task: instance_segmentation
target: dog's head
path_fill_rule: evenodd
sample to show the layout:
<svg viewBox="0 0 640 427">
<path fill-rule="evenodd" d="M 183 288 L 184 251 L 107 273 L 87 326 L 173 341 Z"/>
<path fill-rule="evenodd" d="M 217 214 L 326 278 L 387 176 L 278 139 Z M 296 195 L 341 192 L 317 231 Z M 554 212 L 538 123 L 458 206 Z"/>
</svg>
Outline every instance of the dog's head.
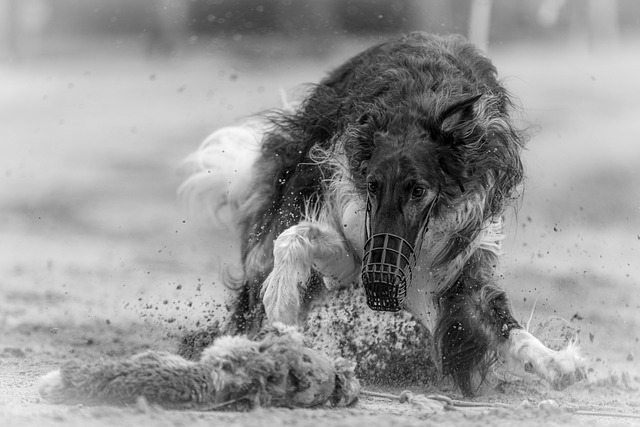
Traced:
<svg viewBox="0 0 640 427">
<path fill-rule="evenodd" d="M 488 222 L 502 215 L 509 203 L 517 194 L 523 175 L 520 153 L 523 143 L 522 135 L 510 119 L 512 104 L 509 94 L 497 79 L 497 72 L 491 61 L 463 39 L 456 37 L 443 38 L 415 33 L 371 48 L 348 61 L 334 72 L 316 88 L 301 110 L 300 135 L 310 135 L 309 140 L 318 148 L 321 162 L 331 164 L 330 157 L 323 152 L 335 142 L 336 158 L 347 160 L 346 169 L 356 191 L 367 206 L 363 282 L 368 289 L 370 307 L 380 310 L 399 310 L 421 245 L 433 254 L 431 267 L 436 268 L 450 264 L 474 242 Z M 423 239 L 427 227 L 437 229 L 437 243 L 430 237 Z M 337 161 L 334 167 L 344 176 L 344 163 Z"/>
<path fill-rule="evenodd" d="M 392 116 L 369 114 L 360 119 L 360 136 L 370 141 L 365 158 L 360 165 L 361 184 L 367 201 L 366 230 L 362 276 L 370 307 L 377 310 L 396 311 L 400 309 L 422 246 L 435 243 L 423 239 L 429 227 L 437 226 L 446 242 L 438 241 L 439 249 L 433 264 L 446 264 L 463 251 L 477 236 L 485 223 L 493 217 L 502 215 L 522 178 L 522 167 L 519 156 L 520 145 L 515 132 L 502 114 L 491 105 L 495 102 L 494 96 L 474 93 L 448 100 L 434 99 L 420 105 L 406 106 L 405 114 Z M 433 106 L 425 109 L 425 104 Z"/>
</svg>

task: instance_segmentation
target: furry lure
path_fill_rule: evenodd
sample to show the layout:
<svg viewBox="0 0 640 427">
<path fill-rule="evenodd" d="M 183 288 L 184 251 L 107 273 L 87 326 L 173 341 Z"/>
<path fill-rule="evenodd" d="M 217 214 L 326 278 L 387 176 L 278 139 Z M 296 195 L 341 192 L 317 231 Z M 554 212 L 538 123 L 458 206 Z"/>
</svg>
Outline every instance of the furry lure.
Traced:
<svg viewBox="0 0 640 427">
<path fill-rule="evenodd" d="M 120 361 L 101 361 L 85 364 L 70 362 L 42 377 L 39 387 L 40 395 L 50 403 L 128 405 L 134 404 L 142 397 L 150 403 L 171 409 L 216 410 L 247 410 L 258 406 L 289 407 L 315 407 L 327 404 L 338 407 L 348 406 L 356 401 L 360 391 L 360 385 L 353 372 L 356 365 L 342 358 L 333 359 L 304 345 L 302 335 L 294 328 L 279 324 L 273 327 L 260 339 L 253 341 L 241 336 L 222 336 L 204 351 L 198 362 L 189 361 L 170 353 L 148 351 Z"/>
</svg>

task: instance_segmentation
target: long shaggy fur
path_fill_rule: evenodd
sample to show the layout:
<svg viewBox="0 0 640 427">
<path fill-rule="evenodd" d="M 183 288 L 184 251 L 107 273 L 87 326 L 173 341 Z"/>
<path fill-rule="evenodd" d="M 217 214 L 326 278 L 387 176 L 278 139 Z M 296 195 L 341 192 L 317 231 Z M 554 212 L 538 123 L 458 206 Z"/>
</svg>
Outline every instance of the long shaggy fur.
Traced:
<svg viewBox="0 0 640 427">
<path fill-rule="evenodd" d="M 434 333 L 435 348 L 443 373 L 451 375 L 464 393 L 472 394 L 474 373 L 481 373 L 504 352 L 512 331 L 520 328 L 511 313 L 505 292 L 499 287 L 496 274 L 502 236 L 502 216 L 522 190 L 523 170 L 520 155 L 525 140 L 514 123 L 512 98 L 498 80 L 496 71 L 489 59 L 459 36 L 440 37 L 415 32 L 370 48 L 346 62 L 313 88 L 296 109 L 271 115 L 263 127 L 259 155 L 239 157 L 249 159 L 238 188 L 213 200 L 216 209 L 231 206 L 242 245 L 243 276 L 228 332 L 256 334 L 266 321 L 300 322 L 306 315 L 305 301 L 312 300 L 322 287 L 330 290 L 358 283 L 363 254 L 366 207 L 372 205 L 374 228 L 385 233 L 402 233 L 414 240 L 423 231 L 418 226 L 428 220 L 418 261 L 419 268 L 404 306 Z M 185 193 L 199 193 L 204 168 L 182 187 Z M 249 137 L 239 136 L 239 152 L 250 153 Z M 204 188 L 219 188 L 230 176 L 223 174 Z"/>
<path fill-rule="evenodd" d="M 204 351 L 198 362 L 189 361 L 170 353 L 148 351 L 120 361 L 97 361 L 87 364 L 68 362 L 59 370 L 50 372 L 40 380 L 39 391 L 43 398 L 53 403 L 130 405 L 142 398 L 166 408 L 207 410 L 222 409 L 249 409 L 257 406 L 296 407 L 314 407 L 326 404 L 341 407 L 350 405 L 357 399 L 360 391 L 359 383 L 353 372 L 353 363 L 340 358 L 333 359 L 306 346 L 300 333 L 294 328 L 276 324 L 255 341 L 239 336 L 221 336 Z"/>
</svg>

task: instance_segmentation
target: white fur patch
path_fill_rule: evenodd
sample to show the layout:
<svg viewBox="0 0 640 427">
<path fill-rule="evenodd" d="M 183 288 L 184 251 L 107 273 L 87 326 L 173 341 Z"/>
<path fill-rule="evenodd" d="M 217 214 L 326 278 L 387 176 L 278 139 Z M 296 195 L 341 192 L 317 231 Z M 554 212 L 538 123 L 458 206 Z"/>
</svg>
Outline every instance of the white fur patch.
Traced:
<svg viewBox="0 0 640 427">
<path fill-rule="evenodd" d="M 253 165 L 260 153 L 260 144 L 264 129 L 258 124 L 247 124 L 247 125 L 221 128 L 210 135 L 201 145 L 198 150 L 190 155 L 183 161 L 181 169 L 187 171 L 188 177 L 179 188 L 178 193 L 190 212 L 204 212 L 215 226 L 221 229 L 234 228 L 237 210 L 240 204 L 249 197 L 252 188 L 250 184 Z"/>
</svg>

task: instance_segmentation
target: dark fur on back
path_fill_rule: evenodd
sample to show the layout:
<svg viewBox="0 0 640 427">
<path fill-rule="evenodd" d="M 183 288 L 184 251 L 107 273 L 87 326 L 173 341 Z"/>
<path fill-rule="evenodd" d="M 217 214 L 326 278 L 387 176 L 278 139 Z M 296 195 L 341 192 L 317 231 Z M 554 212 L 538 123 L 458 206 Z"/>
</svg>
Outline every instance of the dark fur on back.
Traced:
<svg viewBox="0 0 640 427">
<path fill-rule="evenodd" d="M 323 204 L 326 192 L 325 181 L 335 175 L 335 165 L 314 161 L 313 149 L 331 151 L 339 140 L 344 143 L 349 178 L 360 197 L 366 198 L 366 179 L 369 163 L 379 141 L 397 141 L 398 150 L 409 141 L 418 142 L 429 154 L 421 167 L 439 194 L 433 208 L 433 221 L 443 220 L 454 209 L 461 209 L 461 219 L 436 257 L 433 268 L 443 268 L 465 252 L 487 223 L 500 217 L 517 194 L 523 178 L 520 156 L 522 138 L 509 117 L 512 107 L 509 95 L 497 79 L 495 68 L 487 58 L 461 37 L 441 37 L 415 33 L 373 47 L 352 58 L 313 88 L 296 112 L 272 116 L 274 127 L 263 139 L 262 153 L 255 167 L 255 189 L 241 214 L 242 252 L 244 279 L 231 325 L 234 332 L 251 332 L 260 329 L 264 315 L 259 288 L 273 267 L 273 242 L 280 233 L 301 221 L 307 203 Z M 505 293 L 496 285 L 495 269 L 498 257 L 493 252 L 479 248 L 469 256 L 461 270 L 438 296 L 439 314 L 434 336 L 444 372 L 451 375 L 466 394 L 472 393 L 472 373 L 488 365 L 501 337 L 508 337 L 508 331 L 519 326 L 510 313 Z M 449 107 L 476 95 L 471 104 L 452 112 Z M 463 203 L 477 199 L 477 205 L 470 208 Z"/>
</svg>

